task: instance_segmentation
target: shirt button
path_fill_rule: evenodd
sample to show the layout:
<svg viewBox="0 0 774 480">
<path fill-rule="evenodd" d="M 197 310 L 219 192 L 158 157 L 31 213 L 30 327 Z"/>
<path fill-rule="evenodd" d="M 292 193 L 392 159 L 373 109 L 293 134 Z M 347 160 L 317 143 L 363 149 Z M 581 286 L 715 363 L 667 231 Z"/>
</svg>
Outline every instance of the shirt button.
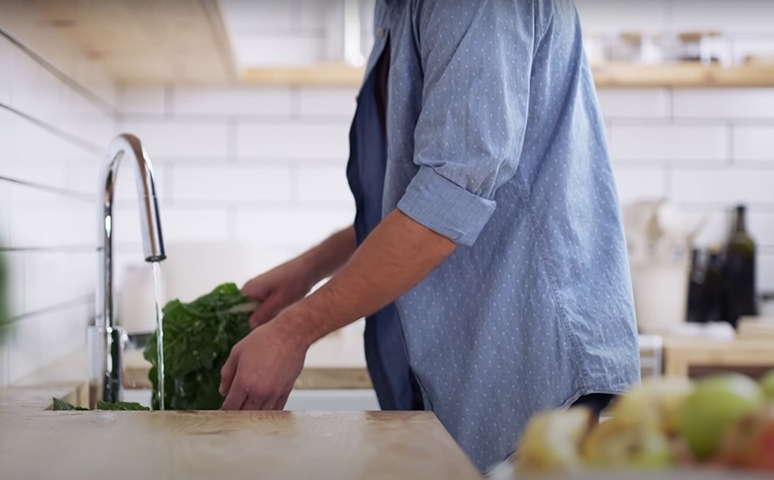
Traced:
<svg viewBox="0 0 774 480">
<path fill-rule="evenodd" d="M 380 37 L 384 37 L 386 33 L 385 27 L 384 29 L 383 27 L 378 29 L 378 36 Z"/>
</svg>

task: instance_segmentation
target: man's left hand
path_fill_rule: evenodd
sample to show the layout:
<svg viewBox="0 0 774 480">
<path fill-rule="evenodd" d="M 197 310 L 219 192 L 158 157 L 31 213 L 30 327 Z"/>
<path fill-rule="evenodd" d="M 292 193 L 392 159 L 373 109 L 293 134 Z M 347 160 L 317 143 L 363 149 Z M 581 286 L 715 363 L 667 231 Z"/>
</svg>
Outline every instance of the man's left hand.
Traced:
<svg viewBox="0 0 774 480">
<path fill-rule="evenodd" d="M 287 311 L 272 321 L 255 329 L 232 349 L 231 353 L 221 372 L 220 394 L 227 396 L 221 408 L 225 410 L 282 410 L 297 378 L 302 370 L 308 345 L 301 341 L 280 322 Z"/>
</svg>

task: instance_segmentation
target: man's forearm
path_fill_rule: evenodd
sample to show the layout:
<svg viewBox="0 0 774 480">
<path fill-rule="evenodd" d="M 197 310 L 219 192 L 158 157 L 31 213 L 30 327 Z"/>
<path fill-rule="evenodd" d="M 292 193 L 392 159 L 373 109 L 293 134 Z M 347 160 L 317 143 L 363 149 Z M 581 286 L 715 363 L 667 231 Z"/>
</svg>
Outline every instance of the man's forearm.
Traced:
<svg viewBox="0 0 774 480">
<path fill-rule="evenodd" d="M 457 248 L 455 243 L 421 225 L 396 209 L 383 220 L 343 267 L 319 290 L 292 307 L 275 320 L 287 323 L 290 331 L 301 337 L 303 342 L 310 345 L 327 334 L 374 312 L 384 307 L 418 283 L 442 263 Z"/>
<path fill-rule="evenodd" d="M 302 262 L 307 270 L 312 284 L 315 284 L 333 274 L 345 264 L 356 250 L 356 240 L 354 227 L 349 227 L 332 235 L 320 244 L 301 255 L 298 260 Z"/>
</svg>

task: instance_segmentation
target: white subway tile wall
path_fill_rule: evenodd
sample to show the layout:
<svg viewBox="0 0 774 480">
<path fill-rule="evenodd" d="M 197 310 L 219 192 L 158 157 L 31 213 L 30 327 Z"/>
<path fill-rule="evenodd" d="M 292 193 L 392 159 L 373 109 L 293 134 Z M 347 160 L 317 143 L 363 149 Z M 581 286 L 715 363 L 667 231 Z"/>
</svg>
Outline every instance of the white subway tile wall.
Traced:
<svg viewBox="0 0 774 480">
<path fill-rule="evenodd" d="M 116 114 L 112 107 L 117 89 L 112 81 L 96 72 L 84 72 L 85 61 L 79 61 L 75 53 L 63 46 L 57 49 L 66 57 L 57 59 L 63 70 L 51 66 L 46 59 L 39 58 L 4 35 L 0 35 L 0 193 L 0 245 L 9 267 L 11 276 L 9 298 L 12 317 L 6 345 L 0 345 L 0 387 L 20 379 L 38 368 L 82 347 L 85 343 L 87 321 L 93 316 L 93 297 L 96 267 L 96 179 L 101 157 L 116 128 Z M 5 32 L 7 26 L 0 17 L 0 31 Z"/>
<path fill-rule="evenodd" d="M 774 122 L 769 125 L 746 125 L 742 123 L 735 124 L 733 128 L 733 157 L 736 162 L 750 161 L 755 161 L 774 162 Z M 774 105 L 771 110 L 774 114 Z"/>
<path fill-rule="evenodd" d="M 615 161 L 671 162 L 690 161 L 703 162 L 722 162 L 729 159 L 729 141 L 728 126 L 720 122 L 707 123 L 706 121 L 695 124 L 687 122 L 664 121 L 656 122 L 634 121 L 616 123 L 611 119 L 609 128 L 610 134 L 610 151 Z"/>
<path fill-rule="evenodd" d="M 190 215 L 198 209 L 224 208 L 234 213 L 229 239 L 253 243 L 263 251 L 282 250 L 277 259 L 283 258 L 288 245 L 304 249 L 353 219 L 354 209 L 345 176 L 348 131 L 355 104 L 356 89 L 292 89 L 286 110 L 256 118 L 240 109 L 228 116 L 220 107 L 196 113 L 208 116 L 208 127 L 236 130 L 220 150 L 235 153 L 234 157 L 221 153 L 192 159 L 185 140 L 203 131 L 201 124 L 177 120 L 191 110 L 181 104 L 174 88 L 170 93 L 175 99 L 161 115 L 126 115 L 122 124 L 144 129 L 169 121 L 176 125 L 175 136 L 165 139 L 165 146 L 180 146 L 178 153 L 169 147 L 159 153 L 148 151 L 163 163 L 167 192 L 160 192 L 165 204 L 188 208 Z M 763 256 L 774 255 L 774 237 L 769 234 L 774 224 L 774 161 L 774 134 L 774 118 L 766 118 L 750 95 L 758 95 L 765 104 L 774 93 L 774 89 L 733 90 L 603 89 L 599 92 L 601 107 L 609 132 L 609 139 L 621 203 L 666 197 L 678 203 L 689 219 L 706 212 L 725 222 L 730 208 L 737 202 L 749 203 Z M 699 239 L 702 244 L 721 241 L 727 230 L 715 221 Z M 249 98 L 259 98 L 265 93 L 259 88 L 238 89 Z M 186 89 L 186 102 L 202 105 L 194 89 Z M 723 114 L 712 115 L 702 102 L 711 100 Z M 747 106 L 749 115 L 735 105 L 740 102 Z M 202 95 L 208 99 L 213 93 L 203 88 Z M 774 289 L 774 282 L 764 283 L 763 288 Z"/>
</svg>

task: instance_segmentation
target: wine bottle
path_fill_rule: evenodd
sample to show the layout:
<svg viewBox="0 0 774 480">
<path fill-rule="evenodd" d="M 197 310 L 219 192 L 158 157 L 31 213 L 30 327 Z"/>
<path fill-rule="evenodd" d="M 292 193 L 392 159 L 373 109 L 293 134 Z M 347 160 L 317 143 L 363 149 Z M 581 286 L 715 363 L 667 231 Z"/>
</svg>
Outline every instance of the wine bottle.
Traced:
<svg viewBox="0 0 774 480">
<path fill-rule="evenodd" d="M 726 288 L 724 276 L 724 266 L 722 254 L 720 246 L 714 245 L 708 249 L 708 257 L 706 269 L 703 302 L 703 307 L 702 322 L 718 322 L 726 320 L 727 316 L 726 299 L 727 299 Z"/>
<path fill-rule="evenodd" d="M 705 272 L 701 262 L 700 253 L 698 249 L 693 249 L 692 254 L 691 267 L 689 277 L 689 281 L 687 305 L 687 322 L 700 323 L 705 321 L 703 314 L 702 302 L 704 297 L 705 279 Z"/>
<path fill-rule="evenodd" d="M 728 321 L 735 326 L 741 316 L 753 316 L 757 314 L 755 279 L 756 246 L 754 241 L 746 230 L 746 209 L 744 205 L 738 205 L 736 209 L 736 216 L 733 229 L 726 248 L 725 282 L 727 286 Z"/>
</svg>

